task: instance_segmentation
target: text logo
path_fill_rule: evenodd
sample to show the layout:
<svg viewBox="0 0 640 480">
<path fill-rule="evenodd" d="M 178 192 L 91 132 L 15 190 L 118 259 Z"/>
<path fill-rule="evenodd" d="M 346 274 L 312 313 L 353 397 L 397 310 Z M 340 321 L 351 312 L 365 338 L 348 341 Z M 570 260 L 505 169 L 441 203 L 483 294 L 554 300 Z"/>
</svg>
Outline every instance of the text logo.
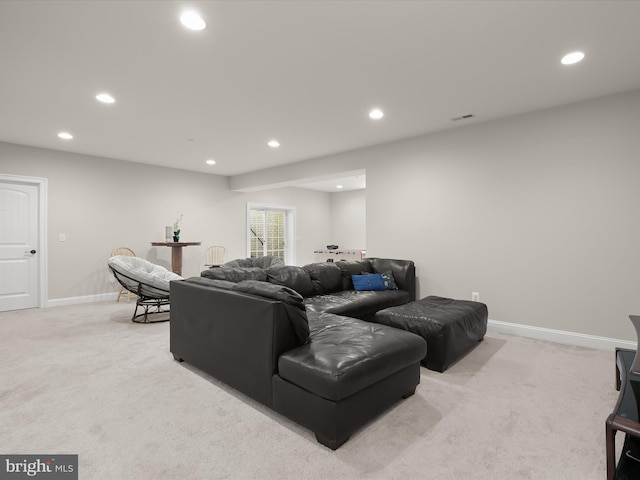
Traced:
<svg viewBox="0 0 640 480">
<path fill-rule="evenodd" d="M 0 455 L 0 480 L 36 479 L 49 480 L 78 480 L 78 455 Z"/>
</svg>

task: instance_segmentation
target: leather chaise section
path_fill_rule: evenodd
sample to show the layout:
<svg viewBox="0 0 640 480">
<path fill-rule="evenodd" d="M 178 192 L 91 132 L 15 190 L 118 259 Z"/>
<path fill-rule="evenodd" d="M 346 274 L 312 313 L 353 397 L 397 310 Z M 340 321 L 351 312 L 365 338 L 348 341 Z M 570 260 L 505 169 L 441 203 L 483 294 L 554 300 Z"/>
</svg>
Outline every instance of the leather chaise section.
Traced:
<svg viewBox="0 0 640 480">
<path fill-rule="evenodd" d="M 413 334 L 382 325 L 365 322 L 355 319 L 326 313 L 318 314 L 309 313 L 311 330 L 309 343 L 284 353 L 279 357 L 278 370 L 280 377 L 306 390 L 326 399 L 336 401 L 346 398 L 410 365 L 420 361 L 426 355 L 426 342 L 421 338 Z"/>
</svg>

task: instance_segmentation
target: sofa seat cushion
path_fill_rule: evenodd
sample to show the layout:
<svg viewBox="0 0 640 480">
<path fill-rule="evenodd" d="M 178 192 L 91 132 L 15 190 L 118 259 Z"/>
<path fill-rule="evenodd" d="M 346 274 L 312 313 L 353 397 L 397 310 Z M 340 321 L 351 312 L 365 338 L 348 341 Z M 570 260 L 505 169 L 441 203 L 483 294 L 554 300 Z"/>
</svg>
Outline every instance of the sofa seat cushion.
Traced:
<svg viewBox="0 0 640 480">
<path fill-rule="evenodd" d="M 307 311 L 333 313 L 362 319 L 372 317 L 379 310 L 404 304 L 410 301 L 410 296 L 408 292 L 400 290 L 368 291 L 362 291 L 348 290 L 325 295 L 318 295 L 304 299 Z"/>
<path fill-rule="evenodd" d="M 278 371 L 280 377 L 312 393 L 332 401 L 338 401 L 354 394 L 423 359 L 426 353 L 426 342 L 420 337 L 409 332 L 352 318 L 326 313 L 309 313 L 310 341 L 281 355 L 278 362 Z"/>
</svg>

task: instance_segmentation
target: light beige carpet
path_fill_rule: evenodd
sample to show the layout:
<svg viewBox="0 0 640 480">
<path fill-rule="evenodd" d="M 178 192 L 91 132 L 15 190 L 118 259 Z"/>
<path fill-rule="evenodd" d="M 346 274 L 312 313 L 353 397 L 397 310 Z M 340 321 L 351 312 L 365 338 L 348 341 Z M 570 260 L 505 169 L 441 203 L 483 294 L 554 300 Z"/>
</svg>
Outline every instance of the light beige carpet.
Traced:
<svg viewBox="0 0 640 480">
<path fill-rule="evenodd" d="M 319 444 L 310 432 L 185 364 L 175 363 L 169 351 L 169 324 L 140 325 L 129 322 L 134 304 L 103 303 L 0 313 L 1 362 L 0 367 L 0 454 L 79 454 L 79 479 L 122 479 L 359 479 L 471 479 L 600 480 L 605 478 L 604 422 L 616 402 L 614 353 L 491 333 L 471 354 L 442 375 L 422 368 L 422 378 L 415 395 L 400 403 L 360 431 L 335 453 Z"/>
</svg>

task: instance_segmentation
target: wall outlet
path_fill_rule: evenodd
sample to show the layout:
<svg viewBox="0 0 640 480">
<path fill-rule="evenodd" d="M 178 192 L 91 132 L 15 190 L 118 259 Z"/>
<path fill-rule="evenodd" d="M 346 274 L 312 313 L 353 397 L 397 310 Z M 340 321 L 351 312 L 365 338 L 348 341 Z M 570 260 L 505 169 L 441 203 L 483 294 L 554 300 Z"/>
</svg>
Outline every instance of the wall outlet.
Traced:
<svg viewBox="0 0 640 480">
<path fill-rule="evenodd" d="M 477 302 L 481 301 L 480 300 L 480 297 L 479 292 L 472 292 L 471 296 L 471 300 Z"/>
</svg>

